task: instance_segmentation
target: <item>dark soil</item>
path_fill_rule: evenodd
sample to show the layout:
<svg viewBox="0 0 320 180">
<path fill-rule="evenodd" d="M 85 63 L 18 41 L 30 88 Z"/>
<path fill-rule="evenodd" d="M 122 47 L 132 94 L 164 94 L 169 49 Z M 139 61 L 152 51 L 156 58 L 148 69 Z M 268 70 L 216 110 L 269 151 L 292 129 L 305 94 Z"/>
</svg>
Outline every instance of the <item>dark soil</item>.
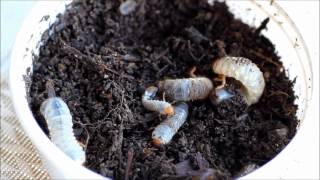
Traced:
<svg viewBox="0 0 320 180">
<path fill-rule="evenodd" d="M 224 3 L 215 3 L 213 7 L 200 0 L 138 0 L 138 6 L 129 16 L 123 16 L 117 11 L 121 1 L 113 0 L 87 0 L 73 2 L 44 35 L 39 57 L 34 62 L 34 69 L 30 91 L 30 105 L 39 124 L 48 135 L 45 121 L 39 111 L 39 106 L 48 97 L 44 86 L 48 80 L 53 79 L 56 94 L 67 102 L 73 116 L 75 134 L 78 140 L 85 145 L 87 159 L 85 166 L 103 175 L 117 179 L 167 179 L 203 178 L 205 173 L 224 179 L 236 177 L 248 165 L 263 165 L 277 155 L 286 145 L 295 134 L 298 121 L 295 115 L 297 107 L 293 103 L 295 98 L 291 83 L 286 76 L 273 44 L 259 32 L 265 30 L 268 19 L 259 28 L 253 28 L 234 18 Z M 231 79 L 226 80 L 228 89 L 235 94 L 233 98 L 215 106 L 208 100 L 189 102 L 189 115 L 187 121 L 175 136 L 170 144 L 162 147 L 154 147 L 151 143 L 151 131 L 165 118 L 147 110 L 141 105 L 141 95 L 146 87 L 166 78 L 177 78 L 188 77 L 188 70 L 194 66 L 197 67 L 196 75 L 212 78 L 216 76 L 211 69 L 212 61 L 226 53 L 233 56 L 242 56 L 251 59 L 264 72 L 266 87 L 263 95 L 258 103 L 246 108 L 237 83 Z"/>
</svg>

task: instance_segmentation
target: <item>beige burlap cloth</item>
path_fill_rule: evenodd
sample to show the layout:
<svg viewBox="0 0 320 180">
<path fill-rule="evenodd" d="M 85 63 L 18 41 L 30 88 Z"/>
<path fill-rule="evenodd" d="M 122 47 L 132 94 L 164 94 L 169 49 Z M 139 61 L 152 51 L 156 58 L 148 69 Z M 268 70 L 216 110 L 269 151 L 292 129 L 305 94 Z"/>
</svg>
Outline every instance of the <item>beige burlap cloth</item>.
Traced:
<svg viewBox="0 0 320 180">
<path fill-rule="evenodd" d="M 7 63 L 1 61 L 1 119 L 0 139 L 1 174 L 0 179 L 50 179 L 46 171 L 43 166 L 36 149 L 28 138 L 20 125 L 18 120 L 14 112 L 13 106 L 11 100 L 7 81 L 8 79 Z"/>
</svg>

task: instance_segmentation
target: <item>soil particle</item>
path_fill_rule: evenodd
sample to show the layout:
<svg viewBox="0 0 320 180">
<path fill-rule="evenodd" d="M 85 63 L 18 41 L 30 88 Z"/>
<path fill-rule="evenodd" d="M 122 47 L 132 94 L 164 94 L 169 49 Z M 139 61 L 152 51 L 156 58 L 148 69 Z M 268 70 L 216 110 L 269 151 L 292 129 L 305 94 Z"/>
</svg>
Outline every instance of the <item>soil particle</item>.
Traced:
<svg viewBox="0 0 320 180">
<path fill-rule="evenodd" d="M 86 147 L 86 167 L 100 174 L 117 179 L 167 179 L 190 178 L 201 179 L 211 177 L 225 179 L 235 178 L 249 164 L 261 166 L 273 158 L 285 147 L 295 134 L 297 125 L 295 98 L 291 81 L 287 78 L 273 44 L 259 32 L 267 27 L 268 20 L 263 21 L 261 27 L 255 28 L 251 27 L 237 19 L 230 13 L 225 3 L 216 2 L 211 6 L 203 0 L 147 0 L 137 0 L 135 9 L 125 16 L 119 12 L 120 0 L 109 1 L 101 0 L 73 1 L 64 13 L 57 16 L 57 21 L 43 34 L 39 57 L 35 59 L 30 90 L 30 105 L 36 119 L 44 131 L 48 134 L 46 123 L 39 111 L 40 104 L 48 97 L 45 85 L 49 79 L 53 81 L 55 94 L 66 101 L 72 113 L 76 138 Z M 145 88 L 167 78 L 179 78 L 188 77 L 188 70 L 193 67 L 197 68 L 196 75 L 212 79 L 217 76 L 212 72 L 211 65 L 213 60 L 226 54 L 249 58 L 259 67 L 264 74 L 266 82 L 266 88 L 259 102 L 249 107 L 244 103 L 239 83 L 228 77 L 226 89 L 234 94 L 232 98 L 214 106 L 209 99 L 189 102 L 189 115 L 187 121 L 174 137 L 170 144 L 160 147 L 154 147 L 151 143 L 151 131 L 165 118 L 147 110 L 141 105 L 141 95 Z"/>
</svg>

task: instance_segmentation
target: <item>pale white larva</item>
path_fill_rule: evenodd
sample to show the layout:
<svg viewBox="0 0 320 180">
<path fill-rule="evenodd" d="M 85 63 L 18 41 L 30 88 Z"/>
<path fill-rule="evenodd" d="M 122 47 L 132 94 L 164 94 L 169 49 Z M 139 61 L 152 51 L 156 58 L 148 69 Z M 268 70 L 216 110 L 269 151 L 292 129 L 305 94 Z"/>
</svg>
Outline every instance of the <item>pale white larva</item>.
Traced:
<svg viewBox="0 0 320 180">
<path fill-rule="evenodd" d="M 155 100 L 153 100 L 158 90 L 158 88 L 153 86 L 149 86 L 145 91 L 142 97 L 142 103 L 145 108 L 151 111 L 155 111 L 161 113 L 159 114 L 168 115 L 172 115 L 174 114 L 174 110 L 173 106 L 169 103 L 165 101 Z"/>
<path fill-rule="evenodd" d="M 154 145 L 161 145 L 169 143 L 178 130 L 183 124 L 186 120 L 188 115 L 188 106 L 186 103 L 182 102 L 177 105 L 176 105 L 174 109 L 175 113 L 173 116 L 166 117 L 168 118 L 162 122 L 156 127 L 152 133 L 152 137 Z"/>
<path fill-rule="evenodd" d="M 120 13 L 123 15 L 127 15 L 134 11 L 137 5 L 136 1 L 134 0 L 127 0 L 123 2 L 122 2 L 119 8 Z"/>
<path fill-rule="evenodd" d="M 54 144 L 67 155 L 72 159 L 78 163 L 82 165 L 85 161 L 85 153 L 82 148 L 77 141 L 74 135 L 72 126 L 73 126 L 71 113 L 67 105 L 61 98 L 55 97 L 51 97 L 42 103 L 40 110 L 41 114 L 43 115 L 47 123 L 50 134 L 51 139 Z"/>
<path fill-rule="evenodd" d="M 172 79 L 165 80 L 158 83 L 159 90 L 165 93 L 166 96 L 173 100 L 178 101 L 183 101 L 198 100 L 207 98 L 213 88 L 213 85 L 210 79 L 203 77 L 198 77 L 196 78 Z"/>
<path fill-rule="evenodd" d="M 257 66 L 256 64 L 252 63 L 249 59 L 242 57 L 234 57 L 226 56 L 216 60 L 213 64 L 213 71 L 218 74 L 224 75 L 228 77 L 231 77 L 241 82 L 244 87 L 244 96 L 245 94 L 247 104 L 249 105 L 253 104 L 257 102 L 261 96 L 264 90 L 265 86 L 265 81 L 263 75 L 263 74 Z"/>
</svg>

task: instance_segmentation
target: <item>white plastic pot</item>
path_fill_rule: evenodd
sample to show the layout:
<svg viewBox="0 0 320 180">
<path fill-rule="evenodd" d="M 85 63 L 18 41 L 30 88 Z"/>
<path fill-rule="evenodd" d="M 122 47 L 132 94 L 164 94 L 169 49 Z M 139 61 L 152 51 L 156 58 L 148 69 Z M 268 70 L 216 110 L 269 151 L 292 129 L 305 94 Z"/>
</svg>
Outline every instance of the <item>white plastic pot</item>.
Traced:
<svg viewBox="0 0 320 180">
<path fill-rule="evenodd" d="M 70 1 L 41 1 L 36 5 L 29 16 L 25 21 L 16 39 L 11 58 L 10 75 L 10 86 L 15 110 L 24 129 L 39 152 L 45 166 L 52 178 L 62 179 L 66 178 L 73 179 L 101 179 L 103 177 L 84 167 L 76 164 L 53 144 L 39 127 L 31 112 L 26 98 L 27 94 L 24 76 L 32 73 L 32 53 L 38 54 L 41 36 L 42 34 L 55 20 L 56 15 L 64 11 L 65 5 L 70 3 Z M 253 26 L 258 26 L 262 20 L 269 16 L 271 20 L 268 25 L 268 31 L 262 32 L 275 44 L 283 62 L 288 75 L 290 79 L 296 78 L 296 82 L 294 88 L 296 94 L 299 98 L 295 101 L 299 106 L 297 114 L 301 127 L 305 121 L 311 121 L 312 119 L 308 114 L 308 108 L 312 93 L 312 72 L 311 63 L 308 52 L 302 37 L 294 24 L 283 10 L 275 2 L 271 5 L 269 1 L 227 1 L 231 11 L 245 22 Z M 286 156 L 287 151 L 303 144 L 303 142 L 294 142 L 300 134 L 298 129 L 297 134 L 294 138 L 284 150 L 272 160 L 257 170 L 242 178 L 249 179 L 255 179 L 286 178 L 289 171 L 274 170 L 279 167 L 286 167 L 290 170 L 290 166 L 296 164 L 301 157 L 298 156 L 289 160 Z"/>
</svg>

